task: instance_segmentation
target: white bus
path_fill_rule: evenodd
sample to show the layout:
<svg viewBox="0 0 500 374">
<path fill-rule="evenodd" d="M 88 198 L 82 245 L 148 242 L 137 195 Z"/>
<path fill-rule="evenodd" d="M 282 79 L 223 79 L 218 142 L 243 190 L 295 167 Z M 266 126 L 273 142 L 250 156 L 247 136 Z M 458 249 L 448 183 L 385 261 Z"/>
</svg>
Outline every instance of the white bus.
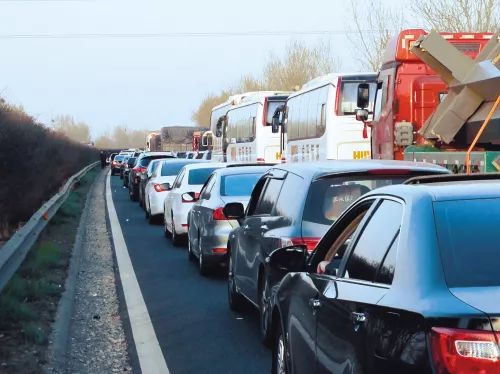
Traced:
<svg viewBox="0 0 500 374">
<path fill-rule="evenodd" d="M 285 156 L 283 161 L 296 162 L 335 159 L 357 159 L 370 158 L 370 135 L 364 124 L 356 120 L 355 113 L 357 106 L 357 92 L 359 83 L 367 83 L 373 86 L 369 93 L 376 92 L 376 73 L 355 73 L 353 74 L 329 74 L 315 79 L 307 83 L 297 92 L 289 96 L 286 105 L 286 119 L 285 123 L 286 137 Z M 372 111 L 374 98 L 370 96 L 370 105 L 368 109 Z"/>
<path fill-rule="evenodd" d="M 261 162 L 272 163 L 278 162 L 281 158 L 280 143 L 281 134 L 272 132 L 271 127 L 272 117 L 276 109 L 286 103 L 288 93 L 280 92 L 262 91 L 264 92 L 251 92 L 230 97 L 228 101 L 215 107 L 212 111 L 211 122 L 211 130 L 204 139 L 204 143 L 210 143 L 208 137 L 212 137 L 211 143 L 213 148 L 212 160 L 217 161 Z"/>
</svg>

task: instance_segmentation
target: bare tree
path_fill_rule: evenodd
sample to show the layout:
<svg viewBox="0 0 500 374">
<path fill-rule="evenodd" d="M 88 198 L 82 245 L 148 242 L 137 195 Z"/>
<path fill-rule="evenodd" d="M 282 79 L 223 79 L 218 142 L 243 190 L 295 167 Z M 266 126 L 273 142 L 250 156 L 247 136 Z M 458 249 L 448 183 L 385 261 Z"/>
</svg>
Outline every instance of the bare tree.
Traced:
<svg viewBox="0 0 500 374">
<path fill-rule="evenodd" d="M 457 32 L 495 32 L 499 30 L 500 26 L 500 0 L 419 0 L 411 4 L 411 9 L 423 19 L 426 27 L 440 31 Z"/>
<path fill-rule="evenodd" d="M 403 28 L 405 21 L 403 8 L 390 9 L 377 0 L 351 0 L 350 5 L 352 16 L 352 23 L 348 35 L 351 42 L 354 47 L 352 51 L 356 54 L 355 56 L 361 64 L 363 68 L 372 71 L 378 71 L 382 63 L 383 54 L 390 39 Z"/>
<path fill-rule="evenodd" d="M 55 117 L 52 121 L 52 126 L 55 131 L 62 133 L 72 140 L 83 143 L 90 143 L 90 128 L 86 123 L 82 122 L 76 122 L 73 117 L 66 115 Z"/>
<path fill-rule="evenodd" d="M 333 57 L 330 45 L 323 43 L 311 47 L 306 45 L 303 42 L 295 41 L 289 44 L 286 49 L 285 55 L 281 58 L 272 54 L 264 69 L 263 76 L 264 88 L 274 90 L 293 90 L 300 87 L 305 83 L 311 79 L 340 69 L 341 64 L 339 59 Z"/>
</svg>

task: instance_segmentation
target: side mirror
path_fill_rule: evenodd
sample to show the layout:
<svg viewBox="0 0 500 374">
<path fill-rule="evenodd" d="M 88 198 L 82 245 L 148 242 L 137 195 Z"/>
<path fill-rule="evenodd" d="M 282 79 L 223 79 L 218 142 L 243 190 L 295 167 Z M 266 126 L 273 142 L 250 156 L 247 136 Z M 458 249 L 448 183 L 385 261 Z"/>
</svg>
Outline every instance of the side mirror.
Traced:
<svg viewBox="0 0 500 374">
<path fill-rule="evenodd" d="M 216 128 L 215 135 L 217 137 L 221 137 L 223 134 L 223 124 L 225 120 L 225 116 L 221 116 L 218 120 L 216 124 Z"/>
<path fill-rule="evenodd" d="M 274 269 L 285 272 L 296 272 L 303 271 L 305 268 L 307 256 L 307 250 L 306 246 L 299 245 L 297 246 L 291 246 L 287 247 L 279 248 L 273 251 L 266 259 L 266 263 L 270 265 Z"/>
<path fill-rule="evenodd" d="M 224 206 L 223 211 L 225 216 L 229 219 L 240 219 L 244 217 L 245 215 L 244 207 L 242 203 L 236 202 L 232 202 L 234 203 L 229 203 Z"/>
<path fill-rule="evenodd" d="M 357 107 L 363 109 L 367 108 L 369 105 L 369 84 L 367 83 L 362 83 L 358 85 L 357 96 Z"/>
<path fill-rule="evenodd" d="M 194 192 L 186 192 L 188 193 L 183 193 L 182 196 L 181 194 L 182 202 L 190 203 L 188 202 L 196 202 L 198 199 L 198 194 Z"/>
<path fill-rule="evenodd" d="M 367 109 L 357 109 L 356 112 L 356 120 L 364 122 L 368 120 L 369 113 Z"/>
<path fill-rule="evenodd" d="M 279 117 L 275 116 L 273 116 L 272 121 L 271 127 L 272 131 L 272 133 L 277 133 L 279 132 L 280 124 Z"/>
</svg>

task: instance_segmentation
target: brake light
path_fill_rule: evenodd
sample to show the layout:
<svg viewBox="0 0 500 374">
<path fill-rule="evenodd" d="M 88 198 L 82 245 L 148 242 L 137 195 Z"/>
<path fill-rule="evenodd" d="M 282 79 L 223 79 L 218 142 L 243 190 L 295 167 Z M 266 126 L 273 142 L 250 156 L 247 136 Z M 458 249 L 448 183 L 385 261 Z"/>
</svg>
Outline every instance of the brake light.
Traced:
<svg viewBox="0 0 500 374">
<path fill-rule="evenodd" d="M 147 170 L 146 167 L 138 166 L 133 168 L 134 172 L 138 173 L 142 173 L 146 171 Z"/>
<path fill-rule="evenodd" d="M 341 115 L 340 111 L 341 89 L 342 79 L 340 76 L 338 79 L 336 90 L 335 112 L 335 113 L 338 117 L 339 116 Z"/>
<path fill-rule="evenodd" d="M 257 163 L 264 163 L 265 161 L 265 159 L 263 158 L 257 158 Z"/>
<path fill-rule="evenodd" d="M 167 184 L 159 184 L 155 183 L 153 186 L 156 192 L 163 192 L 168 191 L 165 185 Z"/>
<path fill-rule="evenodd" d="M 267 97 L 264 101 L 263 112 L 263 126 L 267 126 L 267 119 L 268 103 L 268 99 Z"/>
<path fill-rule="evenodd" d="M 431 344 L 432 356 L 435 367 L 438 374 L 464 373 L 498 374 L 500 371 L 500 352 L 498 343 L 493 332 L 460 329 L 442 328 L 435 327 L 431 329 Z"/>
<path fill-rule="evenodd" d="M 373 169 L 367 171 L 368 174 L 377 175 L 406 175 L 410 174 L 410 170 L 406 169 Z"/>
<path fill-rule="evenodd" d="M 298 245 L 305 245 L 309 253 L 313 252 L 317 245 L 320 240 L 320 238 L 314 237 L 294 237 L 290 238 L 281 238 L 281 247 L 286 247 Z"/>
<path fill-rule="evenodd" d="M 287 161 L 286 157 L 282 156 L 281 159 L 281 163 L 287 163 Z"/>
<path fill-rule="evenodd" d="M 212 216 L 213 220 L 217 221 L 218 220 L 226 220 L 228 219 L 225 215 L 223 211 L 223 207 L 216 208 L 213 212 Z"/>
<path fill-rule="evenodd" d="M 226 254 L 227 252 L 227 248 L 212 248 L 212 253 L 217 254 Z"/>
</svg>

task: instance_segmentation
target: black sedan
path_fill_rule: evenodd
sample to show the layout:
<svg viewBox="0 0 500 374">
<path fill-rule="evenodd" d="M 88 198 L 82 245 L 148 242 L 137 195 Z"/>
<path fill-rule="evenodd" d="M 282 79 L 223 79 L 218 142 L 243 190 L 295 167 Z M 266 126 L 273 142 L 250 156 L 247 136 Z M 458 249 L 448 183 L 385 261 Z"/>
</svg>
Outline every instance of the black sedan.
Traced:
<svg viewBox="0 0 500 374">
<path fill-rule="evenodd" d="M 261 333 L 264 343 L 269 343 L 269 291 L 282 277 L 269 271 L 265 264 L 265 258 L 275 249 L 298 244 L 307 246 L 308 250 L 312 251 L 323 235 L 348 206 L 359 197 L 372 190 L 386 185 L 399 184 L 413 176 L 449 173 L 447 169 L 432 164 L 386 161 L 364 160 L 366 161 L 335 161 L 281 165 L 271 168 L 256 184 L 245 212 L 242 202 L 229 203 L 225 207 L 226 217 L 240 220 L 240 225 L 230 233 L 228 245 L 228 299 L 230 307 L 235 310 L 241 310 L 242 300 L 246 299 L 260 310 Z"/>
<path fill-rule="evenodd" d="M 385 187 L 367 194 L 358 200 L 343 214 L 322 239 L 313 255 L 308 258 L 306 248 L 299 246 L 279 249 L 267 258 L 269 266 L 280 271 L 296 271 L 286 275 L 273 292 L 272 304 L 274 346 L 273 351 L 273 373 L 500 373 L 500 272 L 497 267 L 500 261 L 500 181 L 456 181 L 456 175 L 421 179 L 420 184 Z"/>
</svg>

